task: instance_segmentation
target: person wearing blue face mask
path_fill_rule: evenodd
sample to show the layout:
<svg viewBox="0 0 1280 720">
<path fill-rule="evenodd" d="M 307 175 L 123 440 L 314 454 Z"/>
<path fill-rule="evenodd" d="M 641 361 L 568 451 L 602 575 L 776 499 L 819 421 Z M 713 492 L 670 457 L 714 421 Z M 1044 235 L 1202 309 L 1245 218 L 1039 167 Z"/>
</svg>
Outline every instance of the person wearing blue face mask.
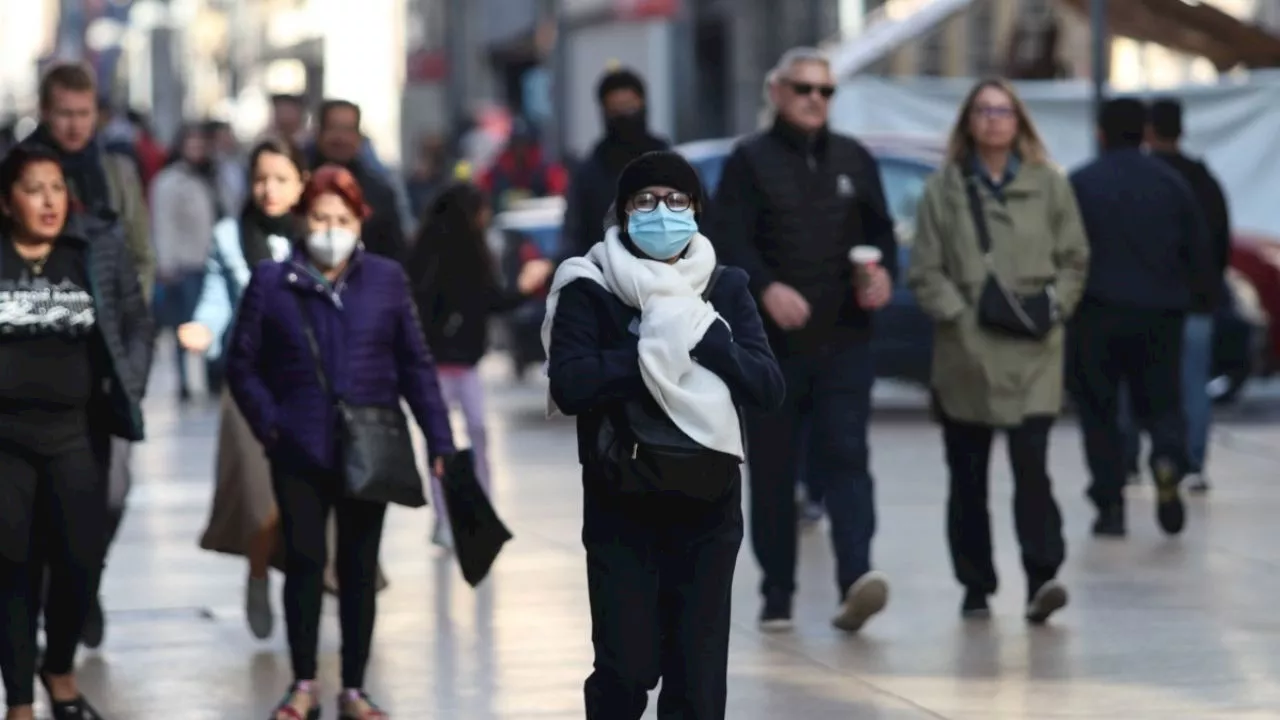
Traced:
<svg viewBox="0 0 1280 720">
<path fill-rule="evenodd" d="M 549 360 L 549 411 L 576 417 L 584 486 L 583 541 L 586 549 L 595 656 L 594 671 L 584 684 L 587 720 L 637 720 L 644 714 L 648 691 L 662 681 L 658 716 L 705 720 L 725 718 L 730 601 L 736 559 L 743 537 L 740 466 L 744 452 L 739 408 L 776 409 L 784 398 L 784 384 L 742 269 L 719 267 L 714 248 L 698 229 L 704 197 L 696 172 L 679 154 L 663 151 L 647 153 L 628 164 L 620 175 L 612 214 L 616 224 L 584 256 L 561 263 L 552 284 L 542 336 Z"/>
</svg>

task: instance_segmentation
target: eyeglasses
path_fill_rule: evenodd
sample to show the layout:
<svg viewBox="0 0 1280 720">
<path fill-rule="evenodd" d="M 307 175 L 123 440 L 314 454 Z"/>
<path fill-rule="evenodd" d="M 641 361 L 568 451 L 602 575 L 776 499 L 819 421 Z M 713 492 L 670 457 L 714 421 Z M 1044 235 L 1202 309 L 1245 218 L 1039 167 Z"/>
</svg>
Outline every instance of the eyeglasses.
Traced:
<svg viewBox="0 0 1280 720">
<path fill-rule="evenodd" d="M 972 114 L 987 119 L 1010 119 L 1016 116 L 1015 108 L 1008 106 L 975 105 L 972 110 Z"/>
<path fill-rule="evenodd" d="M 810 83 L 787 81 L 787 83 L 795 94 L 802 96 L 807 96 L 812 94 L 816 91 L 822 98 L 827 99 L 832 98 L 836 91 L 835 85 L 825 85 Z"/>
<path fill-rule="evenodd" d="M 692 208 L 692 199 L 689 195 L 679 192 L 673 192 L 660 197 L 650 192 L 643 192 L 634 196 L 631 202 L 632 208 L 638 212 L 646 213 L 655 211 L 660 203 L 666 205 L 668 209 L 674 212 L 681 212 Z"/>
</svg>

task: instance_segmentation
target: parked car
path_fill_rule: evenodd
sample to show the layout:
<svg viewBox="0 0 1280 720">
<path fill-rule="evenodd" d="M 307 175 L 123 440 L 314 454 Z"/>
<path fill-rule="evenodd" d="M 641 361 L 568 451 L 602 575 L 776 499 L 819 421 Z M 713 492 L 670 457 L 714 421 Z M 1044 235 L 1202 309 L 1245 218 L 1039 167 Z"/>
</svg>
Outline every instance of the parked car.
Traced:
<svg viewBox="0 0 1280 720">
<path fill-rule="evenodd" d="M 1267 327 L 1267 331 L 1260 343 L 1260 374 L 1270 375 L 1280 369 L 1280 323 L 1273 321 L 1280 316 L 1280 238 L 1268 237 L 1253 233 L 1237 233 L 1233 238 L 1230 271 L 1227 278 L 1234 297 L 1242 304 L 1242 311 L 1256 322 Z"/>
<path fill-rule="evenodd" d="M 885 134 L 859 137 L 877 160 L 889 210 L 898 229 L 900 270 L 890 304 L 878 313 L 872 347 L 877 377 L 902 381 L 924 387 L 929 383 L 932 346 L 932 320 L 921 310 L 905 283 L 917 206 L 928 177 L 941 165 L 945 150 L 939 140 L 920 136 Z M 1254 246 L 1238 240 L 1233 255 L 1233 270 L 1226 279 L 1229 300 L 1219 311 L 1215 327 L 1213 376 L 1208 389 L 1218 402 L 1227 402 L 1235 398 L 1258 368 L 1264 344 L 1272 348 L 1273 366 L 1280 369 L 1280 328 L 1271 327 L 1271 343 L 1267 343 L 1268 318 L 1280 314 L 1280 242 Z M 500 215 L 499 220 L 527 255 L 530 242 L 538 246 L 545 257 L 554 255 L 563 214 L 563 201 L 556 205 L 539 200 L 542 205 Z M 687 143 L 676 148 L 696 168 L 708 192 L 713 195 L 736 137 Z M 512 317 L 512 336 L 538 339 L 545 302 L 539 311 L 531 301 L 528 312 Z M 540 340 L 521 349 L 517 341 L 513 354 L 518 368 L 543 360 Z M 507 254 L 511 269 L 518 272 L 521 255 L 514 248 Z M 1269 288 L 1269 295 L 1260 296 L 1257 287 Z"/>
</svg>

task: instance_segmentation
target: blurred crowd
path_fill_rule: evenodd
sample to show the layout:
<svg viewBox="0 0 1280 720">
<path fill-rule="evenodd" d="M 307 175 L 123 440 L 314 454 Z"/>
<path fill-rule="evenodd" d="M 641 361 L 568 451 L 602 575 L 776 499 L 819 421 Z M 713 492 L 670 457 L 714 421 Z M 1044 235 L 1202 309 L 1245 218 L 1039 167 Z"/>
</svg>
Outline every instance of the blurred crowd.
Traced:
<svg viewBox="0 0 1280 720">
<path fill-rule="evenodd" d="M 985 618 L 997 587 L 988 508 L 988 468 L 994 434 L 1007 435 L 1028 622 L 1040 626 L 1069 603 L 1058 574 L 1067 554 L 1047 461 L 1052 428 L 1069 394 L 1079 417 L 1099 538 L 1126 535 L 1124 487 L 1134 434 L 1149 433 L 1158 522 L 1169 535 L 1184 531 L 1184 481 L 1205 490 L 1208 338 L 1222 291 L 1230 226 L 1220 188 L 1203 164 L 1181 153 L 1179 104 L 1108 100 L 1097 119 L 1100 157 L 1067 175 L 1055 168 L 1016 89 L 999 79 L 978 82 L 958 110 L 941 167 L 924 189 L 911 248 L 900 247 L 875 158 L 859 141 L 828 129 L 835 79 L 823 53 L 803 47 L 787 52 L 763 81 L 771 124 L 735 144 L 715 189 L 648 124 L 646 80 L 628 69 L 610 69 L 596 87 L 604 134 L 571 170 L 547 156 L 534 124 L 519 118 L 491 163 L 475 168 L 454 140 L 424 137 L 403 178 L 383 163 L 363 130 L 360 106 L 335 98 L 310 109 L 299 96 L 273 96 L 271 125 L 246 145 L 221 121 L 191 122 L 165 148 L 140 114 L 113 108 L 83 65 L 54 65 L 40 82 L 40 124 L 22 138 L 7 129 L 0 175 L 0 468 L 7 481 L 0 503 L 0 599 L 7 611 L 0 649 L 9 720 L 32 719 L 35 679 L 48 690 L 55 720 L 101 718 L 75 684 L 75 648 L 102 644 L 106 627 L 97 589 L 131 486 L 130 445 L 146 437 L 142 410 L 157 332 L 173 336 L 179 402 L 205 387 L 221 406 L 213 501 L 201 548 L 245 558 L 244 616 L 255 637 L 270 637 L 281 605 L 295 677 L 272 720 L 319 718 L 317 651 L 323 593 L 337 594 L 342 638 L 339 710 L 345 720 L 388 718 L 364 689 L 379 590 L 388 585 L 377 560 L 387 504 L 435 505 L 434 544 L 473 558 L 475 526 L 456 533 L 463 477 L 472 480 L 481 506 L 492 487 L 480 362 L 489 348 L 490 318 L 537 302 L 551 411 L 576 417 L 595 664 L 584 690 L 590 720 L 638 720 L 660 678 L 659 718 L 724 719 L 731 590 L 738 549 L 746 535 L 762 571 L 759 623 L 767 632 L 791 629 L 797 570 L 798 485 L 828 518 L 835 562 L 833 627 L 856 634 L 889 604 L 889 577 L 873 564 L 876 512 L 869 437 L 876 317 L 903 281 L 934 324 L 931 393 L 950 485 L 945 526 L 965 619 Z M 565 201 L 558 246 L 503 267 L 490 236 L 498 215 L 548 195 Z M 426 480 L 418 476 L 402 402 L 427 439 Z M 464 416 L 468 451 L 454 439 L 449 412 Z M 283 572 L 282 603 L 273 600 L 272 569 Z M 204 382 L 188 377 L 191 355 L 203 363 Z"/>
</svg>

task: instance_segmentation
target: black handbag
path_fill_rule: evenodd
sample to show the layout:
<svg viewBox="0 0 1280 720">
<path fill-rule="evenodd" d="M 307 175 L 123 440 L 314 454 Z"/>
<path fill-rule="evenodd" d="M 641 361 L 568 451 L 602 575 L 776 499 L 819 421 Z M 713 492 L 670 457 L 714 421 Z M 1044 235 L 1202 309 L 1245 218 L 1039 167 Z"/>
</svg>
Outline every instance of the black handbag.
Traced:
<svg viewBox="0 0 1280 720">
<path fill-rule="evenodd" d="M 335 397 L 323 367 L 321 354 L 309 314 L 301 297 L 295 294 L 302 321 L 302 328 L 313 358 L 316 376 L 322 392 L 334 401 L 339 421 L 340 462 L 344 476 L 346 496 L 370 502 L 389 503 L 418 509 L 427 503 L 407 421 L 400 407 L 355 406 Z"/>
<path fill-rule="evenodd" d="M 996 276 L 991 258 L 992 243 L 980 195 L 976 177 L 970 175 L 966 180 L 968 205 L 977 234 L 987 273 L 977 304 L 977 322 L 985 329 L 1011 337 L 1029 340 L 1042 340 L 1050 333 L 1057 320 L 1057 305 L 1052 286 L 1034 295 L 1019 295 L 1008 289 Z"/>
<path fill-rule="evenodd" d="M 503 547 L 513 536 L 497 514 L 475 474 L 473 450 L 462 450 L 446 458 L 440 483 L 444 498 L 444 504 L 453 538 L 454 554 L 463 577 L 473 587 L 479 585 L 487 575 Z"/>
<path fill-rule="evenodd" d="M 726 497 L 738 479 L 741 460 L 736 456 L 704 447 L 680 430 L 652 397 L 647 394 L 643 398 L 615 404 L 603 412 L 597 434 L 596 456 L 605 477 L 619 494 L 637 496 L 662 496 L 710 502 Z M 716 267 L 702 296 L 706 300 L 723 269 Z"/>
</svg>

